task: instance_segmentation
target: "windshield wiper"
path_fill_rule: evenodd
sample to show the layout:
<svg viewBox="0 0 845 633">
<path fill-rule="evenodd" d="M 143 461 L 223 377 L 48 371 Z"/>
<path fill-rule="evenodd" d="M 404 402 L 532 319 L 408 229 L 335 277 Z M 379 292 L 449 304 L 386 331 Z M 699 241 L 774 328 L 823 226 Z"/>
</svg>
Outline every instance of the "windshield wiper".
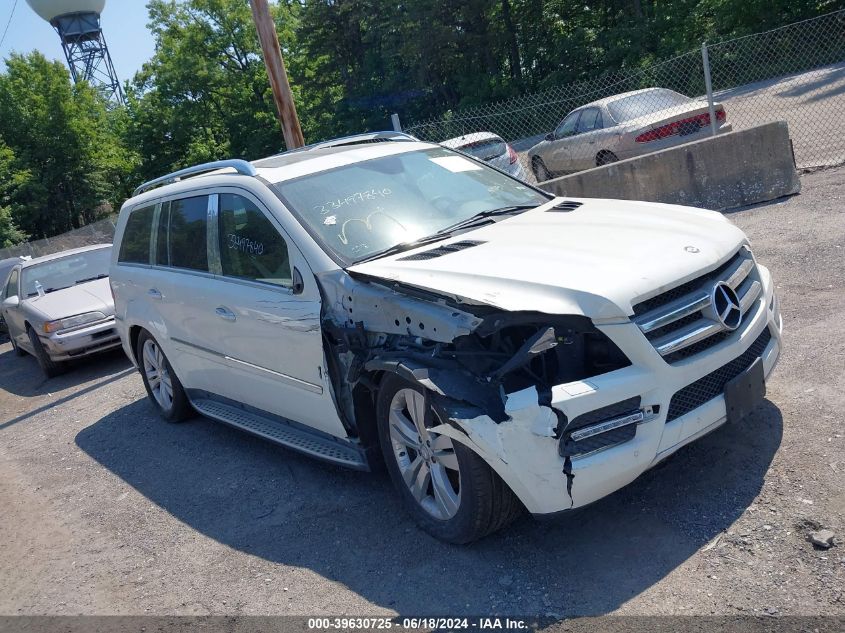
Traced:
<svg viewBox="0 0 845 633">
<path fill-rule="evenodd" d="M 75 281 L 75 284 L 78 284 L 96 280 L 108 277 L 108 273 L 101 273 L 99 275 Z"/>
<path fill-rule="evenodd" d="M 353 265 L 355 265 L 407 251 L 432 242 L 441 241 L 448 238 L 448 235 L 443 235 L 437 233 L 409 242 L 400 243 L 386 249 L 379 251 L 359 260 L 356 260 Z"/>
<path fill-rule="evenodd" d="M 446 227 L 431 235 L 409 242 L 401 243 L 368 256 L 355 262 L 357 264 L 411 250 L 425 244 L 446 239 L 456 230 L 472 227 L 476 225 L 490 222 L 492 217 L 511 214 L 517 212 L 536 208 L 541 205 L 533 204 L 523 204 L 519 205 L 512 205 L 481 212 L 452 225 Z"/>
<path fill-rule="evenodd" d="M 70 286 L 66 286 L 62 287 L 51 287 L 44 290 L 45 294 L 69 288 Z"/>
<path fill-rule="evenodd" d="M 517 212 L 536 208 L 541 205 L 533 204 L 522 204 L 518 205 L 512 205 L 486 211 L 483 211 L 440 230 L 436 233 L 440 235 L 449 234 L 457 230 L 479 226 L 491 222 L 491 218 L 498 216 L 511 214 Z"/>
</svg>

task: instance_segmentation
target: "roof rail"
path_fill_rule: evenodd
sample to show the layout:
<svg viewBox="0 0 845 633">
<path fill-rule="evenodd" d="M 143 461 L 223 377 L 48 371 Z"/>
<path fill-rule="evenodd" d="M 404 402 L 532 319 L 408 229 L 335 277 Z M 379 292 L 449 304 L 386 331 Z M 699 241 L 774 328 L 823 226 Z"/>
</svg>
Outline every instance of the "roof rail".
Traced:
<svg viewBox="0 0 845 633">
<path fill-rule="evenodd" d="M 376 132 L 362 133 L 316 143 L 308 146 L 302 149 L 312 149 L 341 146 L 350 144 L 385 141 L 418 141 L 418 139 L 406 133 L 398 131 L 380 131 Z"/>
<path fill-rule="evenodd" d="M 258 175 L 258 172 L 252 164 L 247 161 L 240 159 L 230 159 L 210 162 L 186 168 L 152 180 L 144 183 L 135 189 L 133 193 L 133 197 L 160 185 L 172 183 L 184 178 L 222 169 L 229 168 L 235 169 L 239 174 L 254 177 Z"/>
<path fill-rule="evenodd" d="M 395 131 L 380 131 L 376 132 L 361 133 L 314 143 L 296 148 L 283 151 L 276 155 L 283 155 L 319 149 L 329 148 L 355 144 L 388 141 L 414 141 L 418 143 L 419 139 L 407 133 Z"/>
</svg>

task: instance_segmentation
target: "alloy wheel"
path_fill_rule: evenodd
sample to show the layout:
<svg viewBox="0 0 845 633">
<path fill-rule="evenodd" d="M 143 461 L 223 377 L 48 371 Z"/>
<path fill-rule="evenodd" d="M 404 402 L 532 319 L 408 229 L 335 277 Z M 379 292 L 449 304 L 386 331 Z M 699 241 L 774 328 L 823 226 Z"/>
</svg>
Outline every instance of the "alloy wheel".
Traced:
<svg viewBox="0 0 845 633">
<path fill-rule="evenodd" d="M 426 425 L 426 403 L 424 395 L 413 389 L 405 388 L 398 391 L 391 401 L 388 421 L 392 451 L 403 480 L 419 505 L 434 518 L 445 521 L 453 517 L 459 510 L 461 498 L 460 471 L 452 440 L 447 436 L 432 432 Z M 437 420 L 436 415 L 432 412 L 432 419 Z"/>
<path fill-rule="evenodd" d="M 164 411 L 169 411 L 173 405 L 173 386 L 170 374 L 167 367 L 167 363 L 163 354 L 158 346 L 151 338 L 144 342 L 142 355 L 144 372 L 151 392 L 159 405 Z"/>
</svg>

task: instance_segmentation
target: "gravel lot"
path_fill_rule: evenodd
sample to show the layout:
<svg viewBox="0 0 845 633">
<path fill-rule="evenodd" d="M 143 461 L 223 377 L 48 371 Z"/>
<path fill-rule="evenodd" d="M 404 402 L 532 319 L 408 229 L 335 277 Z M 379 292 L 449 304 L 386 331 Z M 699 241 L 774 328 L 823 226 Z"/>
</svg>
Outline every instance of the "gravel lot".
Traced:
<svg viewBox="0 0 845 633">
<path fill-rule="evenodd" d="M 6 341 L 0 351 L 0 614 L 460 614 L 722 614 L 845 614 L 845 362 L 845 168 L 804 175 L 804 193 L 789 200 L 736 212 L 730 217 L 751 235 L 758 258 L 772 269 L 779 288 L 785 320 L 785 353 L 769 385 L 768 402 L 741 425 L 723 428 L 687 448 L 619 493 L 565 520 L 545 524 L 528 519 L 471 547 L 446 546 L 420 532 L 401 511 L 386 476 L 356 473 L 325 466 L 202 418 L 174 426 L 160 420 L 146 401 L 140 377 L 119 353 L 78 365 L 70 374 L 44 382 L 32 358 L 17 358 Z M 833 529 L 839 544 L 828 551 L 816 550 L 807 540 L 808 531 L 818 525 Z"/>
</svg>

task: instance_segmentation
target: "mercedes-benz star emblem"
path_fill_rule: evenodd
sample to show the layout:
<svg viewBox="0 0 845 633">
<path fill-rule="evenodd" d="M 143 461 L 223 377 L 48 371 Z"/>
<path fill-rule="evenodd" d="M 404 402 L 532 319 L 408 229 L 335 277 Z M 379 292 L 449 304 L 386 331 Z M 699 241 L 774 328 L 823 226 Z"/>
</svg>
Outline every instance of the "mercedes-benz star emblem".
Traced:
<svg viewBox="0 0 845 633">
<path fill-rule="evenodd" d="M 684 247 L 684 250 L 689 253 L 699 253 L 700 249 L 694 246 L 690 245 Z"/>
<path fill-rule="evenodd" d="M 712 306 L 716 316 L 723 326 L 728 330 L 735 330 L 740 324 L 742 317 L 742 312 L 737 294 L 726 282 L 719 282 L 714 287 L 711 294 Z"/>
</svg>

